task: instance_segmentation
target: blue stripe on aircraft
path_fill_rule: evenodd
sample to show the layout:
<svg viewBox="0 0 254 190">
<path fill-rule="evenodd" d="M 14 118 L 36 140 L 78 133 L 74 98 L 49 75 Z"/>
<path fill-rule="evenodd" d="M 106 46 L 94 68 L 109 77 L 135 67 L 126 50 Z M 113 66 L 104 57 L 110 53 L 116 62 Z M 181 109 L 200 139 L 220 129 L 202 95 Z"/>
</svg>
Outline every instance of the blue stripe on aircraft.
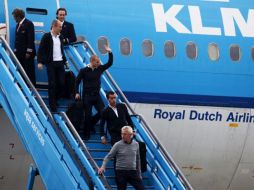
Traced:
<svg viewBox="0 0 254 190">
<path fill-rule="evenodd" d="M 209 106 L 230 107 L 250 108 L 254 108 L 254 98 L 250 98 L 222 96 L 214 96 L 194 95 L 174 94 L 154 93 L 132 92 L 124 92 L 125 96 L 126 95 L 130 102 L 141 103 L 162 104 L 167 104 L 188 105 Z"/>
</svg>

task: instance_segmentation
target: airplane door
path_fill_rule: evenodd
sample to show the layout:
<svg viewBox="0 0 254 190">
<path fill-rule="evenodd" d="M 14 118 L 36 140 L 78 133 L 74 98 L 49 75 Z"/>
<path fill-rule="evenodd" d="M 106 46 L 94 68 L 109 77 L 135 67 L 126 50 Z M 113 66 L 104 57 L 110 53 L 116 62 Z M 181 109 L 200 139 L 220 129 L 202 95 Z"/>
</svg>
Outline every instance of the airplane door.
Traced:
<svg viewBox="0 0 254 190">
<path fill-rule="evenodd" d="M 6 38 L 6 26 L 4 16 L 4 7 L 3 9 L 4 5 L 3 7 L 3 1 L 0 1 L 0 37 Z"/>
</svg>

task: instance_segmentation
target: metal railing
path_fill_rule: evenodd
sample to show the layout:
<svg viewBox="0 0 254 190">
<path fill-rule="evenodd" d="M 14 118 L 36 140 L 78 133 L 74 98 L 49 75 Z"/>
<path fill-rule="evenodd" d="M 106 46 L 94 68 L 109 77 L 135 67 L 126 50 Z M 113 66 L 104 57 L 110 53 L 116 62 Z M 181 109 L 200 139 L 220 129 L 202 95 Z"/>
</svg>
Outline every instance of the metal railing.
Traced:
<svg viewBox="0 0 254 190">
<path fill-rule="evenodd" d="M 24 70 L 22 66 L 19 62 L 12 50 L 4 38 L 0 37 L 0 40 L 8 52 L 10 57 L 14 62 L 15 67 L 16 66 L 20 73 L 22 77 L 25 81 L 27 85 L 30 89 L 32 93 L 42 109 L 45 114 L 49 119 L 51 124 L 55 126 L 56 126 L 56 124 L 51 113 L 44 102 L 36 89 L 32 83 Z"/>
<path fill-rule="evenodd" d="M 70 121 L 65 112 L 61 112 L 60 114 L 63 120 L 66 122 L 67 126 L 81 148 L 85 155 L 89 161 L 91 165 L 96 171 L 97 172 L 99 168 L 98 166 L 92 157 L 87 148 L 85 144 L 79 135 L 75 128 Z M 103 183 L 106 187 L 106 189 L 110 190 L 112 189 L 109 184 L 104 175 L 100 175 L 100 178 Z"/>
<path fill-rule="evenodd" d="M 152 140 L 158 149 L 160 149 L 164 156 L 164 157 L 166 160 L 170 165 L 176 174 L 176 176 L 180 179 L 184 186 L 187 190 L 193 190 L 193 188 L 181 171 L 172 158 L 161 143 L 159 141 L 157 137 L 149 125 L 145 120 L 142 115 L 136 113 L 130 104 L 130 103 L 126 97 L 113 78 L 107 70 L 106 69 L 105 73 L 109 80 L 120 95 L 122 101 L 126 104 L 132 115 L 133 115 L 137 116 L 148 134 L 149 134 Z M 88 48 L 90 52 L 94 55 L 96 55 L 95 51 L 87 41 L 82 41 L 84 42 L 78 42 L 71 44 L 73 45 L 82 43 L 83 44 L 85 49 L 87 49 Z"/>
</svg>

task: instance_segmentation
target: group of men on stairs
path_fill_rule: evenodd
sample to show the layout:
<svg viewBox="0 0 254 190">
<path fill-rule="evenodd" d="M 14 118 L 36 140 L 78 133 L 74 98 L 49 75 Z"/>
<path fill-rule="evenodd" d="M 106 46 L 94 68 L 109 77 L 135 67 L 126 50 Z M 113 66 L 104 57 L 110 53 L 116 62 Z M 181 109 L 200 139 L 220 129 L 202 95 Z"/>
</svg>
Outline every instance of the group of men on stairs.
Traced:
<svg viewBox="0 0 254 190">
<path fill-rule="evenodd" d="M 109 56 L 108 62 L 102 65 L 98 56 L 94 55 L 90 56 L 90 63 L 85 67 L 80 70 L 75 81 L 75 100 L 82 100 L 82 104 L 79 103 L 78 112 L 75 106 L 66 111 L 75 126 L 79 128 L 82 123 L 74 117 L 82 118 L 84 115 L 84 139 L 90 139 L 90 133 L 95 131 L 94 125 L 100 120 L 100 131 L 102 135 L 101 140 L 103 144 L 107 143 L 104 127 L 105 123 L 111 138 L 112 149 L 104 159 L 102 167 L 99 168 L 98 173 L 101 174 L 105 171 L 106 163 L 111 159 L 116 159 L 114 164 L 117 184 L 119 190 L 125 190 L 128 182 L 138 190 L 143 190 L 144 186 L 142 182 L 140 155 L 140 146 L 138 142 L 133 139 L 135 134 L 132 121 L 125 104 L 116 102 L 116 94 L 112 91 L 107 92 L 107 97 L 109 104 L 106 109 L 100 96 L 101 82 L 100 78 L 104 71 L 113 65 L 113 55 L 109 46 L 105 44 L 105 49 Z M 41 40 L 37 55 L 38 69 L 42 70 L 45 64 L 48 77 L 48 85 L 49 107 L 52 112 L 57 112 L 57 101 L 59 97 L 63 97 L 65 81 L 65 65 L 68 69 L 69 65 L 65 56 L 63 45 L 76 41 L 76 37 L 73 24 L 65 21 L 65 17 L 68 12 L 63 8 L 59 8 L 56 13 L 57 18 L 52 21 L 50 32 L 44 34 Z M 34 26 L 32 22 L 25 18 L 25 12 L 21 9 L 14 9 L 13 16 L 17 23 L 15 35 L 15 45 L 14 52 L 31 81 L 36 86 L 36 80 L 34 63 L 34 59 L 36 55 L 34 40 Z M 81 97 L 79 91 L 79 86 L 82 80 L 83 84 L 83 92 Z M 96 115 L 92 115 L 92 110 L 93 106 L 97 111 Z"/>
</svg>

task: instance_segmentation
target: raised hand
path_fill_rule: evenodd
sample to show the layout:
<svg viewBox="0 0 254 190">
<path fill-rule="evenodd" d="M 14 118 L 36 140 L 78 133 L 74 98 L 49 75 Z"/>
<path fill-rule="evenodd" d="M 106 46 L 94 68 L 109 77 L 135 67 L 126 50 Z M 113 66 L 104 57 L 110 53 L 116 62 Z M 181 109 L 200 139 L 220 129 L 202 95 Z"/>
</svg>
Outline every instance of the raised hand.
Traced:
<svg viewBox="0 0 254 190">
<path fill-rule="evenodd" d="M 111 47 L 110 49 L 109 44 L 105 44 L 107 45 L 104 45 L 105 50 L 108 52 L 112 52 Z"/>
</svg>

